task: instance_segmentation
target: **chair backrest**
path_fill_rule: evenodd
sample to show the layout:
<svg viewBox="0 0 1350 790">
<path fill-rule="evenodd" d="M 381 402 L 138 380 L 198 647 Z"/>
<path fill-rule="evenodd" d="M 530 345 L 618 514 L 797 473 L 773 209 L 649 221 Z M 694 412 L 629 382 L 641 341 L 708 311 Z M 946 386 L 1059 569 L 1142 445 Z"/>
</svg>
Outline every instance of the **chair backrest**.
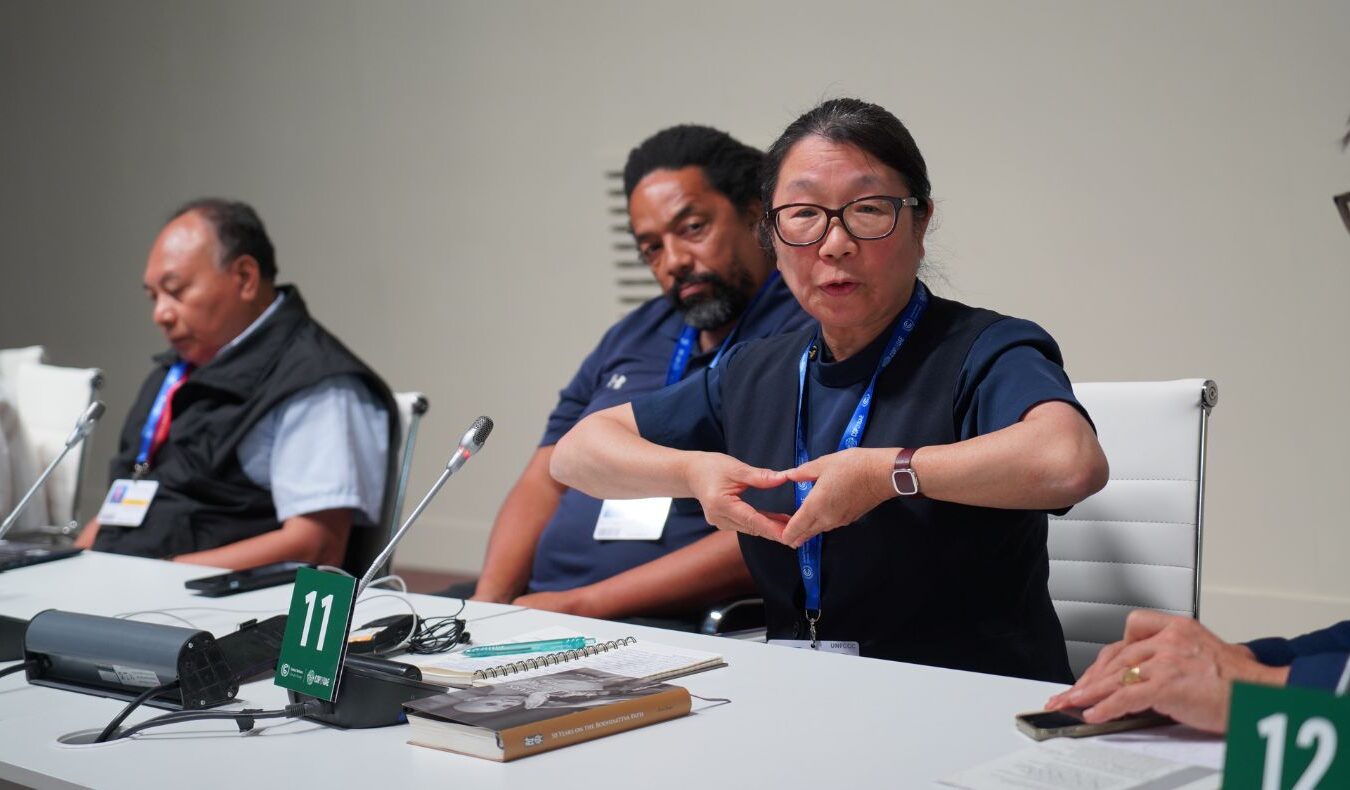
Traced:
<svg viewBox="0 0 1350 790">
<path fill-rule="evenodd" d="M 384 503 L 382 523 L 376 528 L 353 530 L 343 564 L 345 570 L 360 578 L 382 550 L 401 521 L 405 496 L 412 465 L 419 422 L 430 406 L 427 398 L 420 392 L 401 392 L 393 394 L 398 408 L 399 430 L 399 447 L 392 449 L 396 462 L 396 479 L 394 483 L 392 500 Z M 388 564 L 377 575 L 382 575 L 388 571 Z"/>
<path fill-rule="evenodd" d="M 1147 608 L 1196 617 L 1199 612 L 1207 420 L 1218 396 L 1215 382 L 1199 379 L 1159 382 L 1076 383 L 1073 391 L 1092 417 L 1111 468 L 1108 485 L 1060 517 L 1051 516 L 1048 539 L 1050 562 L 1049 589 L 1065 634 L 1070 662 L 1076 677 L 1090 664 L 1103 645 L 1120 639 L 1126 615 L 1133 608 Z"/>
<path fill-rule="evenodd" d="M 0 516 L 7 517 L 38 476 L 40 470 L 36 468 L 36 456 L 31 450 L 25 428 L 17 412 L 13 396 L 19 366 L 44 361 L 46 352 L 40 345 L 21 348 L 0 349 Z M 18 518 L 15 527 L 19 532 L 49 524 L 45 497 L 35 497 Z"/>
<path fill-rule="evenodd" d="M 14 379 L 7 379 L 36 464 L 35 468 L 40 472 L 64 449 L 65 443 L 81 414 L 95 397 L 103 382 L 102 372 L 95 368 L 71 368 L 31 362 L 17 366 Z M 85 454 L 92 441 L 87 437 L 54 471 L 45 484 L 48 514 L 52 524 L 60 526 L 74 520 L 82 484 Z"/>
<path fill-rule="evenodd" d="M 8 380 L 12 383 L 17 377 L 19 367 L 27 364 L 46 363 L 46 355 L 44 347 L 39 345 L 8 349 L 0 349 L 0 380 Z"/>
<path fill-rule="evenodd" d="M 430 407 L 426 396 L 419 392 L 394 393 L 399 412 L 401 449 L 399 455 L 399 465 L 394 500 L 388 521 L 391 533 L 401 522 L 406 490 L 412 466 L 418 426 L 422 417 Z"/>
</svg>

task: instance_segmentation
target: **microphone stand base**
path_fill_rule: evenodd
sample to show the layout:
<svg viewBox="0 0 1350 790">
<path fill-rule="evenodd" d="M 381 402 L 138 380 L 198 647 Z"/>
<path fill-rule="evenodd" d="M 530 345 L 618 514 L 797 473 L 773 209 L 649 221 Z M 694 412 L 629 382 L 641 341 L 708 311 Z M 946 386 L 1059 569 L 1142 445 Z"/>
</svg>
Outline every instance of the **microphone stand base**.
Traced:
<svg viewBox="0 0 1350 790">
<path fill-rule="evenodd" d="M 319 711 L 303 718 L 340 729 L 362 729 L 404 724 L 407 720 L 402 707 L 405 702 L 452 691 L 446 687 L 422 681 L 416 667 L 398 662 L 362 657 L 348 656 L 344 663 L 340 692 L 335 702 L 323 702 Z M 288 690 L 290 702 L 302 702 L 316 698 Z"/>
</svg>

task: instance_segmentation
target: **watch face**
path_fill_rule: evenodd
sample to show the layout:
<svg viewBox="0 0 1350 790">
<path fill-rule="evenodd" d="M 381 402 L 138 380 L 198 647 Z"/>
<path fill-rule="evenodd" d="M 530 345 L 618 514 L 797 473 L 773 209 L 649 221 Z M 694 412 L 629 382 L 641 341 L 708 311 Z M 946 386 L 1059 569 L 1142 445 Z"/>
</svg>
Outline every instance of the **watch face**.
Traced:
<svg viewBox="0 0 1350 790">
<path fill-rule="evenodd" d="M 897 493 L 902 496 L 912 496 L 918 494 L 918 484 L 917 477 L 912 469 L 893 470 L 892 478 L 893 486 Z"/>
</svg>

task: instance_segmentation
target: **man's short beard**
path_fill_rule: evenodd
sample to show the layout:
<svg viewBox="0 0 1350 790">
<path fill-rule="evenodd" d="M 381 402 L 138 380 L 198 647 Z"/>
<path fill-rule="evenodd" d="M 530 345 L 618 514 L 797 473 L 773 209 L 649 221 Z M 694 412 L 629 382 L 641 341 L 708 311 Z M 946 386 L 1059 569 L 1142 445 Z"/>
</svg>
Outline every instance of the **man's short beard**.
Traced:
<svg viewBox="0 0 1350 790">
<path fill-rule="evenodd" d="M 743 269 L 733 270 L 732 275 L 738 282 L 730 283 L 718 275 L 710 272 L 676 279 L 666 294 L 673 306 L 684 314 L 686 324 L 702 331 L 716 329 L 740 317 L 750 299 L 749 293 L 753 287 L 753 282 Z M 710 287 L 708 292 L 695 295 L 687 300 L 680 297 L 679 292 L 683 287 L 693 283 L 707 283 Z"/>
</svg>

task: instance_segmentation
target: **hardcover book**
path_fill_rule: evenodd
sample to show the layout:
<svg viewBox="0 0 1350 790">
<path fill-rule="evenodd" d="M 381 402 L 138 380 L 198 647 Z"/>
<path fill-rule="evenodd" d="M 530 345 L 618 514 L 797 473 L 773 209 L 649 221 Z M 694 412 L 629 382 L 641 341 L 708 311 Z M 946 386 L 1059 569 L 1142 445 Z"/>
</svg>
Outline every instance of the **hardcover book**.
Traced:
<svg viewBox="0 0 1350 790">
<path fill-rule="evenodd" d="M 687 715 L 692 707 L 688 690 L 677 686 L 621 676 L 590 669 L 575 669 L 554 674 L 467 689 L 411 701 L 404 705 L 413 734 L 408 743 L 501 761 L 507 761 Z"/>
</svg>

